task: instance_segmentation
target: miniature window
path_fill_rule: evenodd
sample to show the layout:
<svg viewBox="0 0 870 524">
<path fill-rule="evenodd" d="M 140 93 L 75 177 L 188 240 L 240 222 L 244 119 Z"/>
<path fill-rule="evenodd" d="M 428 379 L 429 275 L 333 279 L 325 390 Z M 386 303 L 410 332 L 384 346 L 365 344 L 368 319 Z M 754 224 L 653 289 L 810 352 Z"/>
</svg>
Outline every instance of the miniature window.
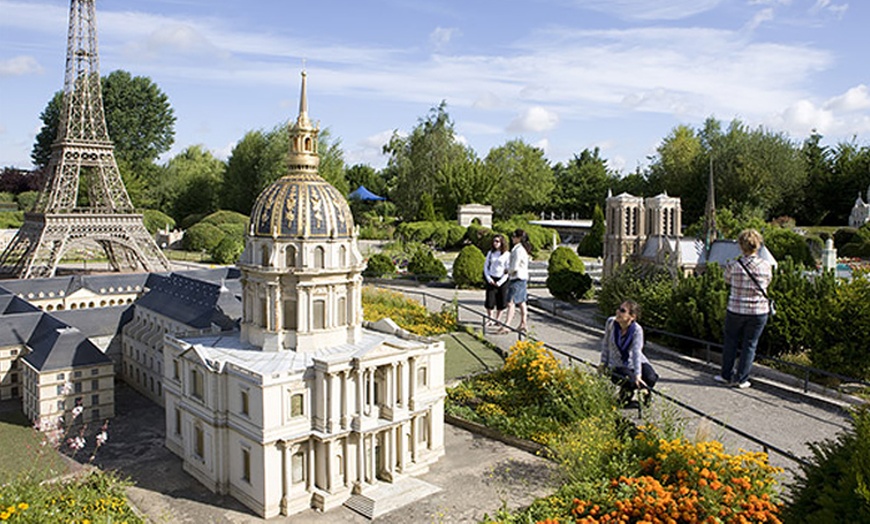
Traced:
<svg viewBox="0 0 870 524">
<path fill-rule="evenodd" d="M 293 330 L 297 329 L 297 320 L 296 301 L 292 300 L 284 300 L 283 317 L 283 328 L 287 330 Z"/>
<path fill-rule="evenodd" d="M 204 396 L 204 391 L 203 378 L 201 373 L 197 370 L 191 370 L 191 395 L 199 400 L 203 400 Z"/>
<path fill-rule="evenodd" d="M 242 449 L 242 479 L 246 482 L 250 482 L 251 478 L 251 470 L 250 451 L 247 449 Z"/>
<path fill-rule="evenodd" d="M 175 411 L 175 434 L 180 436 L 181 434 L 181 425 L 182 427 L 181 420 L 182 420 L 181 413 L 180 409 L 176 408 Z"/>
<path fill-rule="evenodd" d="M 338 325 L 345 325 L 347 322 L 347 301 L 346 297 L 340 297 L 338 300 Z"/>
<path fill-rule="evenodd" d="M 299 393 L 291 395 L 290 410 L 290 417 L 296 417 L 303 416 L 304 414 L 303 394 Z"/>
<path fill-rule="evenodd" d="M 286 247 L 285 254 L 285 267 L 291 268 L 296 267 L 296 251 L 295 247 L 291 245 Z"/>
<path fill-rule="evenodd" d="M 178 361 L 179 360 L 173 360 L 173 378 L 179 381 L 180 377 L 180 365 Z"/>
<path fill-rule="evenodd" d="M 325 252 L 323 247 L 317 246 L 314 251 L 314 268 L 325 268 Z"/>
<path fill-rule="evenodd" d="M 262 246 L 261 249 L 261 265 L 265 267 L 270 265 L 269 262 L 269 250 L 268 246 Z"/>
<path fill-rule="evenodd" d="M 194 452 L 196 456 L 200 458 L 204 458 L 204 433 L 203 429 L 199 426 L 194 426 Z"/>
<path fill-rule="evenodd" d="M 293 485 L 303 482 L 305 479 L 305 456 L 303 452 L 298 452 L 293 455 L 291 460 L 292 480 Z"/>
<path fill-rule="evenodd" d="M 427 367 L 420 367 L 417 372 L 417 378 L 418 386 L 424 387 L 427 386 L 428 379 L 427 374 Z"/>
<path fill-rule="evenodd" d="M 243 390 L 240 395 L 241 405 L 241 414 L 245 415 L 249 415 L 249 396 L 248 391 Z"/>
<path fill-rule="evenodd" d="M 325 328 L 326 320 L 326 315 L 325 300 L 315 300 L 313 303 L 313 329 L 321 329 Z"/>
</svg>

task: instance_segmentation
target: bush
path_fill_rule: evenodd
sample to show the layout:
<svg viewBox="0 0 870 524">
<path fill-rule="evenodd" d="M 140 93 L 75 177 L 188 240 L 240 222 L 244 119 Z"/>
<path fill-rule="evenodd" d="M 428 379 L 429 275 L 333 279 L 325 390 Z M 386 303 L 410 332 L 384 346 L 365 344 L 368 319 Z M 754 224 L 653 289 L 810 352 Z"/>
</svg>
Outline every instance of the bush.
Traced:
<svg viewBox="0 0 870 524">
<path fill-rule="evenodd" d="M 383 253 L 378 253 L 371 256 L 367 262 L 367 266 L 363 272 L 363 276 L 368 277 L 379 278 L 388 275 L 392 275 L 396 273 L 396 268 L 391 258 Z"/>
<path fill-rule="evenodd" d="M 791 501 L 784 515 L 788 522 L 802 523 L 827 522 L 870 522 L 870 410 L 865 406 L 855 412 L 851 421 L 852 428 L 839 434 L 836 439 L 810 444 L 812 455 L 806 464 L 800 464 L 800 470 L 794 484 L 789 486 Z"/>
<path fill-rule="evenodd" d="M 673 278 L 664 268 L 628 262 L 618 267 L 614 274 L 602 280 L 601 288 L 598 294 L 598 303 L 600 311 L 605 315 L 610 316 L 623 301 L 630 299 L 639 303 L 643 310 L 642 325 L 664 329 L 667 324 L 674 290 Z"/>
<path fill-rule="evenodd" d="M 532 248 L 531 257 L 537 256 L 538 251 L 551 245 L 553 237 L 554 231 L 541 226 L 530 224 L 528 220 L 536 218 L 532 215 L 528 216 L 522 216 L 516 216 L 506 221 L 495 223 L 493 229 L 498 232 L 504 234 L 507 240 L 510 241 L 511 235 L 516 229 L 523 229 L 528 235 Z M 559 242 L 558 234 L 556 234 L 556 241 Z M 489 249 L 488 245 L 485 249 Z"/>
<path fill-rule="evenodd" d="M 439 280 L 447 276 L 447 272 L 446 268 L 434 255 L 430 249 L 424 247 L 416 251 L 408 265 L 408 272 L 416 276 L 421 281 L 426 282 L 435 280 Z"/>
<path fill-rule="evenodd" d="M 183 249 L 190 251 L 210 251 L 216 247 L 227 234 L 219 228 L 212 224 L 200 222 L 186 230 L 183 240 Z"/>
<path fill-rule="evenodd" d="M 243 214 L 234 211 L 224 210 L 219 210 L 204 217 L 201 221 L 207 223 L 220 227 L 221 225 L 228 224 L 239 224 L 246 228 L 249 222 L 249 217 Z"/>
<path fill-rule="evenodd" d="M 0 229 L 15 229 L 19 228 L 23 225 L 24 217 L 24 211 L 6 211 L 4 212 L 0 212 Z"/>
<path fill-rule="evenodd" d="M 447 308 L 438 313 L 429 312 L 424 306 L 417 301 L 407 298 L 399 292 L 375 289 L 366 285 L 362 290 L 364 321 L 375 322 L 384 318 L 391 318 L 396 324 L 412 333 L 424 336 L 430 336 L 455 331 L 459 325 L 455 308 Z"/>
<path fill-rule="evenodd" d="M 453 264 L 453 272 L 452 277 L 455 284 L 460 288 L 477 287 L 482 287 L 484 283 L 483 273 L 485 261 L 485 256 L 475 245 L 468 245 L 462 249 Z"/>
<path fill-rule="evenodd" d="M 857 233 L 857 228 L 845 227 L 836 230 L 833 236 L 835 246 L 838 250 L 853 240 Z"/>
<path fill-rule="evenodd" d="M 175 220 L 158 210 L 153 210 L 147 209 L 142 211 L 144 225 L 148 232 L 153 235 L 159 231 L 165 229 L 173 230 L 176 224 Z"/>
<path fill-rule="evenodd" d="M 704 340 L 718 341 L 722 338 L 729 291 L 725 283 L 723 271 L 717 264 L 710 264 L 701 276 L 679 276 L 670 299 L 671 304 L 667 311 L 666 329 L 672 332 Z"/>
<path fill-rule="evenodd" d="M 475 223 L 471 223 L 466 229 L 464 236 L 464 241 L 474 245 L 483 253 L 487 253 L 491 248 L 492 244 L 492 240 L 495 234 L 492 230 Z M 506 241 L 509 242 L 509 238 L 506 237 Z"/>
<path fill-rule="evenodd" d="M 210 252 L 211 257 L 214 262 L 218 264 L 235 264 L 239 259 L 245 247 L 243 235 L 241 238 L 237 236 L 226 234 L 221 240 Z"/>
<path fill-rule="evenodd" d="M 23 211 L 28 211 L 32 210 L 37 200 L 39 195 L 39 191 L 27 191 L 20 193 L 16 196 L 16 200 L 19 206 L 19 209 Z"/>
<path fill-rule="evenodd" d="M 813 268 L 815 267 L 815 260 L 812 255 L 810 248 L 805 238 L 791 230 L 777 227 L 767 227 L 764 231 L 764 243 L 776 260 L 780 261 L 790 257 L 796 263 Z"/>
<path fill-rule="evenodd" d="M 566 247 L 561 246 L 555 249 L 550 257 L 548 267 L 548 274 L 546 285 L 553 296 L 562 300 L 574 300 L 582 298 L 592 287 L 591 277 L 585 273 L 585 265 L 574 251 Z"/>
</svg>

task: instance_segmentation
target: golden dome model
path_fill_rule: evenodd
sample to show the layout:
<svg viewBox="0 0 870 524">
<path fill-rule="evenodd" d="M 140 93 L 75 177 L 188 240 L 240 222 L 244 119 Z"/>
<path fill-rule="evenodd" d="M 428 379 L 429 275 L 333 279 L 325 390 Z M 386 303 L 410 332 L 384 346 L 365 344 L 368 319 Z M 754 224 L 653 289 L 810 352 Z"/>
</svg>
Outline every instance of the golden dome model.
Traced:
<svg viewBox="0 0 870 524">
<path fill-rule="evenodd" d="M 318 174 L 319 157 L 317 151 L 317 127 L 313 126 L 307 115 L 306 74 L 303 70 L 299 115 L 294 125 L 290 127 L 290 149 L 288 159 L 288 174 L 277 180 L 259 195 L 253 207 L 250 221 L 249 234 L 256 237 L 288 238 L 333 238 L 352 237 L 354 228 L 352 214 L 345 198 L 341 193 Z"/>
</svg>

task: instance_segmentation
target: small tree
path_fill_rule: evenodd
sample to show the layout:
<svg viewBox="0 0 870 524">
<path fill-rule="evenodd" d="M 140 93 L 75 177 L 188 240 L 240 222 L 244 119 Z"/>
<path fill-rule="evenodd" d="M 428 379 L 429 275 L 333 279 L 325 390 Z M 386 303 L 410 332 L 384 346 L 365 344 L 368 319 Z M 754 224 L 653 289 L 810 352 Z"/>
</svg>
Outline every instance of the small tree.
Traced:
<svg viewBox="0 0 870 524">
<path fill-rule="evenodd" d="M 461 288 L 480 287 L 484 284 L 483 275 L 485 257 L 479 248 L 473 245 L 468 245 L 463 248 L 455 260 L 453 266 L 453 279 L 455 284 Z"/>
<path fill-rule="evenodd" d="M 592 287 L 591 277 L 585 273 L 585 267 L 582 261 L 574 251 L 561 245 L 551 254 L 548 267 L 547 287 L 554 297 L 564 300 L 574 300 L 582 298 Z"/>
<path fill-rule="evenodd" d="M 416 251 L 408 265 L 408 272 L 416 276 L 422 282 L 437 280 L 447 276 L 447 272 L 445 267 L 434 255 L 428 248 L 421 248 Z"/>
<path fill-rule="evenodd" d="M 601 257 L 603 253 L 603 241 L 606 230 L 605 227 L 605 218 L 600 206 L 596 204 L 593 212 L 592 223 L 590 230 L 581 240 L 577 249 L 578 254 L 582 256 L 595 257 Z"/>
<path fill-rule="evenodd" d="M 382 253 L 376 253 L 369 258 L 366 269 L 363 272 L 363 276 L 368 277 L 379 278 L 388 275 L 395 274 L 396 269 L 395 265 L 390 257 Z"/>
</svg>

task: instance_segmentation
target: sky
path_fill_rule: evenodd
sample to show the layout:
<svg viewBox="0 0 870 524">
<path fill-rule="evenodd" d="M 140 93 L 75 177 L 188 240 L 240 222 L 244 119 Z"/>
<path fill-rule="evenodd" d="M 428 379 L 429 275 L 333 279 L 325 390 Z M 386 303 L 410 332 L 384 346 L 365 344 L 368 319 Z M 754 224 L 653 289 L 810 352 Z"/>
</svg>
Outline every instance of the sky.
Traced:
<svg viewBox="0 0 870 524">
<path fill-rule="evenodd" d="M 98 0 L 97 19 L 101 75 L 120 69 L 149 78 L 167 95 L 177 117 L 175 143 L 162 162 L 192 145 L 202 145 L 224 160 L 247 131 L 271 129 L 297 116 L 302 68 L 307 71 L 309 115 L 339 141 L 348 165 L 367 164 L 379 169 L 388 161 L 381 148 L 395 132 L 405 136 L 444 100 L 458 138 L 483 158 L 492 149 L 516 138 L 543 149 L 550 163 L 567 162 L 586 148 L 597 148 L 610 167 L 627 174 L 646 166 L 663 139 L 679 124 L 699 129 L 708 117 L 784 133 L 799 144 L 815 129 L 826 146 L 853 140 L 862 146 L 870 142 L 870 1 L 849 0 L 320 0 L 313 2 L 278 0 Z M 0 0 L 0 166 L 31 167 L 30 153 L 41 124 L 39 116 L 55 92 L 63 89 L 69 7 L 68 0 Z"/>
</svg>

